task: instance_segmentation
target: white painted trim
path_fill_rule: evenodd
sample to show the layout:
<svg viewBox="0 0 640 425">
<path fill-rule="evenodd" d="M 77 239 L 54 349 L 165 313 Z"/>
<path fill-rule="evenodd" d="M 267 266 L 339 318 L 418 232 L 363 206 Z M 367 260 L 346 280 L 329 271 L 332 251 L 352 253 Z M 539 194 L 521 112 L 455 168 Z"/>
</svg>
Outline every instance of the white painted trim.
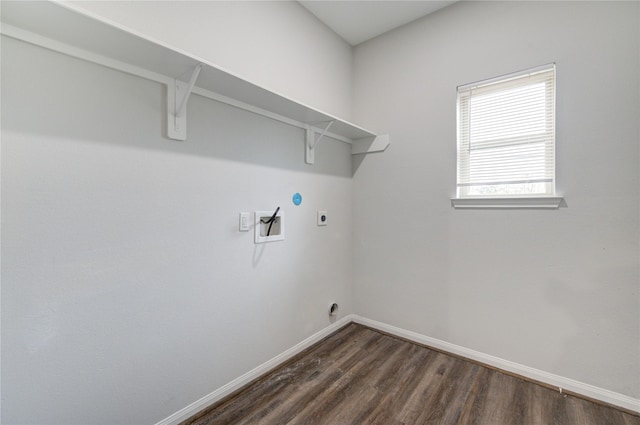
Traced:
<svg viewBox="0 0 640 425">
<path fill-rule="evenodd" d="M 59 53 L 131 75 L 166 85 L 168 89 L 168 103 L 167 111 L 170 121 L 174 115 L 171 111 L 175 106 L 174 99 L 171 95 L 175 95 L 175 90 L 169 90 L 171 86 L 175 87 L 176 82 L 174 78 L 167 76 L 78 48 L 22 29 L 2 22 L 0 33 L 5 36 Z M 194 86 L 191 91 L 194 94 L 243 110 L 291 125 L 303 129 L 310 128 L 317 132 L 324 131 L 314 125 L 306 124 L 262 108 L 245 103 L 200 87 Z M 342 135 L 327 131 L 326 136 L 338 141 L 351 144 L 352 140 Z M 368 131 L 352 124 L 348 125 L 366 132 Z M 186 131 L 185 136 L 179 140 L 186 140 Z"/>
<path fill-rule="evenodd" d="M 2 22 L 2 26 L 0 29 L 0 34 L 24 42 L 75 58 L 79 59 L 128 74 L 136 76 L 152 81 L 164 84 L 172 84 L 173 78 L 152 71 L 114 59 L 110 58 L 73 46 L 67 44 Z"/>
<path fill-rule="evenodd" d="M 640 400 L 621 394 L 568 378 L 546 372 L 460 346 L 400 328 L 355 315 L 352 316 L 354 322 L 412 341 L 488 365 L 543 383 L 597 400 L 640 413 Z"/>
<path fill-rule="evenodd" d="M 177 425 L 216 402 L 226 397 L 256 379 L 271 371 L 281 364 L 328 336 L 342 327 L 354 321 L 353 315 L 348 315 L 328 326 L 299 343 L 277 356 L 271 359 L 198 400 L 157 423 L 156 425 Z"/>
<path fill-rule="evenodd" d="M 530 76 L 542 72 L 547 72 L 555 69 L 556 64 L 554 63 L 547 64 L 507 74 L 459 86 L 457 88 L 458 91 L 463 91 L 474 90 L 494 83 L 513 79 L 527 75 Z"/>
<path fill-rule="evenodd" d="M 202 65 L 201 81 L 207 88 L 193 87 L 193 93 L 239 108 L 304 129 L 311 127 L 315 130 L 317 123 L 335 122 L 332 132 L 326 132 L 326 136 L 341 142 L 352 143 L 352 139 L 375 138 L 375 134 L 359 126 L 255 84 L 208 61 L 149 37 L 78 7 L 73 3 L 63 0 L 53 0 L 36 7 L 13 6 L 11 11 L 3 11 L 3 19 L 14 23 L 10 24 L 3 21 L 0 27 L 0 34 L 76 58 L 170 86 L 175 84 L 175 75 L 165 75 L 176 72 L 176 66 L 165 66 L 169 63 L 175 63 L 190 69 Z M 126 62 L 126 55 L 112 57 L 114 49 L 107 56 L 91 51 L 95 46 L 90 42 L 97 38 L 101 41 L 97 47 L 101 47 L 106 39 L 119 43 L 132 42 L 132 48 L 140 48 L 140 67 Z M 72 35 L 85 28 L 87 18 L 94 22 L 99 30 L 86 35 L 85 40 L 89 46 L 82 48 L 75 47 L 75 40 Z M 219 81 L 222 77 L 234 83 L 224 87 L 226 93 L 237 93 L 245 102 L 216 93 L 210 89 L 222 89 Z M 61 14 L 43 24 L 38 17 L 51 11 Z M 145 57 L 145 51 L 149 48 L 156 52 L 162 50 L 161 59 Z M 53 39 L 39 33 L 54 34 L 60 39 Z M 248 100 L 264 107 L 254 106 Z M 274 111 L 263 109 L 274 107 Z M 27 28 L 39 28 L 35 30 L 22 29 Z M 111 48 L 116 46 L 106 43 Z"/>
<path fill-rule="evenodd" d="M 245 103 L 200 87 L 193 87 L 193 94 L 201 96 L 239 109 L 269 118 L 296 127 L 307 130 L 307 129 L 311 129 L 317 132 L 321 132 L 322 130 L 312 125 L 306 124 L 262 108 Z M 331 132 L 326 132 L 326 136 L 338 141 L 350 144 L 352 143 L 351 139 Z"/>
<path fill-rule="evenodd" d="M 564 198 L 562 197 L 529 197 L 507 198 L 451 198 L 451 205 L 457 209 L 558 209 Z"/>
<path fill-rule="evenodd" d="M 384 135 L 379 135 L 372 138 L 367 138 L 357 139 L 352 142 L 352 154 L 358 154 L 376 152 L 384 152 L 390 144 L 389 134 L 382 134 Z"/>
<path fill-rule="evenodd" d="M 407 330 L 352 314 L 335 322 L 277 356 L 250 371 L 157 423 L 156 425 L 177 425 L 218 401 L 228 396 L 254 380 L 273 370 L 278 366 L 351 322 L 357 323 L 386 333 L 488 365 L 509 372 L 543 383 L 616 406 L 640 413 L 640 400 L 601 388 L 496 357 Z"/>
</svg>

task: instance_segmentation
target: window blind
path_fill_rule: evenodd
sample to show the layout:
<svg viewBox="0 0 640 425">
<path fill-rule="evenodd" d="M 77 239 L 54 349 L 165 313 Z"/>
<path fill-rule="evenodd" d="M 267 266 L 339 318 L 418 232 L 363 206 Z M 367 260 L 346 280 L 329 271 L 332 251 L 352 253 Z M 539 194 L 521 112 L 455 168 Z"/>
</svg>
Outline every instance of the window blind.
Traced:
<svg viewBox="0 0 640 425">
<path fill-rule="evenodd" d="M 457 187 L 458 197 L 533 196 L 540 195 L 547 196 L 555 194 L 555 64 L 465 86 L 458 87 Z"/>
</svg>

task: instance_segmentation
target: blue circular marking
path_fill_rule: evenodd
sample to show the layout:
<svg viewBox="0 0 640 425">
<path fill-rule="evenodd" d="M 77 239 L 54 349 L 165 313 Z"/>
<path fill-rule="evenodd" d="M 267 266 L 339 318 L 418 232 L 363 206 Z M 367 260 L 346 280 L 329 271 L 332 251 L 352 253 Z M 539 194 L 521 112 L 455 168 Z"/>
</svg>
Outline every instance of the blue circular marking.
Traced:
<svg viewBox="0 0 640 425">
<path fill-rule="evenodd" d="M 295 193 L 292 198 L 293 202 L 296 206 L 300 205 L 302 201 L 302 197 L 300 193 Z"/>
</svg>

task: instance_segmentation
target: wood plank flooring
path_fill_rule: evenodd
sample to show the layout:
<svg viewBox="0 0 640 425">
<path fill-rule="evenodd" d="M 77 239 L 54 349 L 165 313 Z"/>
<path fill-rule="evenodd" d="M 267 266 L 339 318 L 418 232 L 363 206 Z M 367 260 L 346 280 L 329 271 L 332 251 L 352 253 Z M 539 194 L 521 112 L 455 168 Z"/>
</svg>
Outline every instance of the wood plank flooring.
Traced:
<svg viewBox="0 0 640 425">
<path fill-rule="evenodd" d="M 214 405 L 180 425 L 249 424 L 280 425 L 352 424 L 389 425 L 435 424 L 442 425 L 497 425 L 510 424 L 543 425 L 640 425 L 640 418 L 613 408 L 570 396 L 500 372 L 387 335 L 357 324 L 350 324 L 233 396 Z"/>
</svg>

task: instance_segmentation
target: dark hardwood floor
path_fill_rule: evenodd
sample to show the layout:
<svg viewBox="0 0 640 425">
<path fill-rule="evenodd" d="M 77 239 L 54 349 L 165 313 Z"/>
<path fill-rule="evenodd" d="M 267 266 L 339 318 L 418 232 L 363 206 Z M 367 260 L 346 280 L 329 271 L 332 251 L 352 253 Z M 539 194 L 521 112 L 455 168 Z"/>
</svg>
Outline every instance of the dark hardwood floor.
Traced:
<svg viewBox="0 0 640 425">
<path fill-rule="evenodd" d="M 480 424 L 493 425 L 511 424 L 554 425 L 640 425 L 640 418 L 613 408 L 571 396 L 509 375 L 378 332 L 360 325 L 350 324 L 233 396 L 214 405 L 186 421 L 182 425 L 242 424 L 297 425 L 327 424 L 334 425 L 350 424 L 409 425 L 417 424 L 462 425 Z"/>
</svg>

